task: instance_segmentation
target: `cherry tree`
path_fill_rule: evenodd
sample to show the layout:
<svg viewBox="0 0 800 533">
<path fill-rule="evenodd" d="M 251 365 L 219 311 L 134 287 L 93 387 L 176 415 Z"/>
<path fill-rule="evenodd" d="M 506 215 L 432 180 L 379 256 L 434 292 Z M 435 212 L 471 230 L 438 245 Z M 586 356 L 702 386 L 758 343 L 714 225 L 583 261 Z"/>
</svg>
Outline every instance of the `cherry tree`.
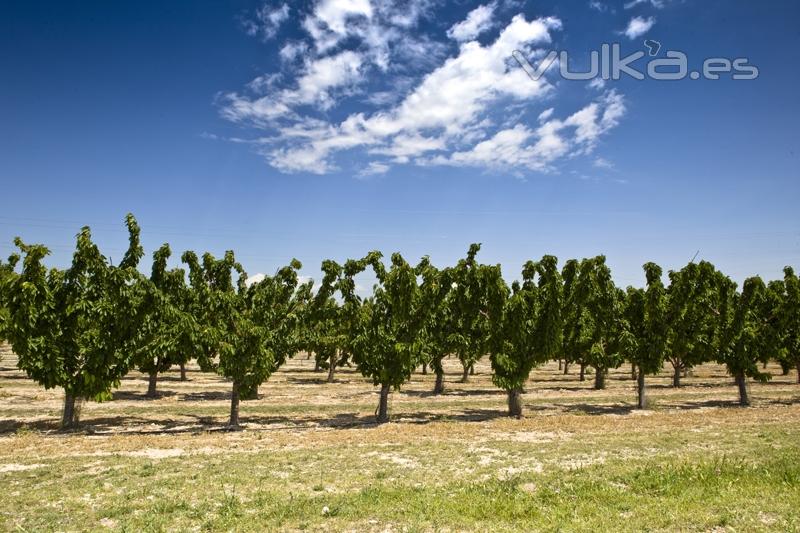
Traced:
<svg viewBox="0 0 800 533">
<path fill-rule="evenodd" d="M 443 361 L 446 356 L 453 352 L 452 333 L 453 320 L 450 297 L 453 284 L 450 274 L 450 269 L 440 270 L 429 264 L 422 272 L 423 281 L 421 287 L 423 302 L 427 316 L 427 323 L 425 327 L 425 348 L 423 358 L 424 364 L 429 364 L 435 375 L 435 382 L 433 394 L 442 394 L 444 390 L 444 374 Z"/>
<path fill-rule="evenodd" d="M 663 269 L 654 263 L 645 263 L 646 289 L 628 287 L 623 312 L 624 319 L 620 336 L 620 349 L 622 354 L 637 367 L 637 405 L 640 410 L 648 407 L 646 383 L 646 375 L 656 374 L 661 371 L 665 360 L 667 327 L 666 322 L 666 292 L 662 279 Z"/>
<path fill-rule="evenodd" d="M 666 359 L 670 361 L 673 368 L 673 387 L 679 387 L 682 373 L 695 366 L 713 358 L 713 339 L 716 325 L 714 303 L 715 290 L 713 282 L 716 272 L 714 266 L 705 261 L 698 263 L 690 263 L 681 270 L 669 272 L 670 285 L 666 290 L 666 318 L 667 336 Z"/>
<path fill-rule="evenodd" d="M 427 319 L 418 277 L 429 264 L 426 257 L 414 268 L 398 252 L 392 255 L 390 269 L 385 269 L 379 253 L 373 252 L 360 261 L 349 261 L 345 266 L 345 279 L 351 279 L 368 265 L 372 266 L 378 281 L 372 296 L 359 305 L 358 319 L 354 323 L 350 332 L 353 357 L 362 375 L 372 380 L 374 385 L 380 385 L 380 397 L 376 417 L 378 424 L 389 421 L 388 398 L 392 389 L 397 390 L 409 379 L 413 371 L 423 359 L 425 350 L 424 329 Z M 359 301 L 353 291 L 345 291 L 343 295 L 347 304 L 357 305 Z"/>
<path fill-rule="evenodd" d="M 461 260 L 448 271 L 451 282 L 451 292 L 448 300 L 450 316 L 449 326 L 450 332 L 450 346 L 461 362 L 463 369 L 462 382 L 467 382 L 469 375 L 475 364 L 488 350 L 490 331 L 489 318 L 485 311 L 488 304 L 489 291 L 487 285 L 494 282 L 493 268 L 478 262 L 476 256 L 482 246 L 477 243 L 471 245 L 466 258 Z"/>
<path fill-rule="evenodd" d="M 6 338 L 4 330 L 8 326 L 10 317 L 7 307 L 7 299 L 10 292 L 10 286 L 16 276 L 15 268 L 19 260 L 18 254 L 12 254 L 6 263 L 0 260 L 0 343 L 5 342 Z"/>
<path fill-rule="evenodd" d="M 773 290 L 778 299 L 774 315 L 778 317 L 780 336 L 779 341 L 781 345 L 780 359 L 787 367 L 792 366 L 798 370 L 797 381 L 800 385 L 800 277 L 797 276 L 792 268 L 787 266 L 784 270 L 784 279 L 773 285 Z"/>
<path fill-rule="evenodd" d="M 197 325 L 189 308 L 189 291 L 185 279 L 185 270 L 177 268 L 167 271 L 167 263 L 171 253 L 169 245 L 164 243 L 154 254 L 151 275 L 145 284 L 141 313 L 143 318 L 136 345 L 134 363 L 139 371 L 149 375 L 147 397 L 156 397 L 158 374 L 167 370 L 174 365 L 185 365 L 196 344 Z"/>
<path fill-rule="evenodd" d="M 508 290 L 502 278 L 499 265 L 488 270 L 485 277 L 489 304 L 485 311 L 492 326 L 492 351 L 490 356 L 493 370 L 493 382 L 507 392 L 509 416 L 521 417 L 523 413 L 522 395 L 524 386 L 533 368 L 546 362 L 554 357 L 561 347 L 562 323 L 561 325 L 562 283 L 555 256 L 546 255 L 538 262 L 527 262 L 523 269 L 521 283 L 515 282 L 512 286 L 512 294 L 508 297 Z"/>
<path fill-rule="evenodd" d="M 728 371 L 734 378 L 738 388 L 740 406 L 747 406 L 751 405 L 748 377 L 763 382 L 768 381 L 771 377 L 769 373 L 761 372 L 757 364 L 767 359 L 776 349 L 775 336 L 771 334 L 771 312 L 766 292 L 766 287 L 760 277 L 752 277 L 745 280 L 741 292 L 736 291 L 736 283 L 725 276 L 718 274 L 718 302 L 719 306 L 717 354 L 718 362 L 725 365 Z"/>
<path fill-rule="evenodd" d="M 580 260 L 571 260 L 566 263 L 562 272 L 564 283 L 564 311 L 562 351 L 567 361 L 578 361 L 581 365 L 581 380 L 583 380 L 585 366 L 592 366 L 595 370 L 595 388 L 605 388 L 605 379 L 608 369 L 618 367 L 623 359 L 618 345 L 623 294 L 614 284 L 604 256 Z"/>
<path fill-rule="evenodd" d="M 582 269 L 581 284 L 586 283 L 588 296 L 585 303 L 591 317 L 584 330 L 587 334 L 589 347 L 582 359 L 595 369 L 595 389 L 604 389 L 606 384 L 605 380 L 609 369 L 619 367 L 624 360 L 620 351 L 621 315 L 624 298 L 624 292 L 617 288 L 611 277 L 611 272 L 605 261 L 605 257 L 601 255 L 589 260 L 585 260 L 586 268 Z"/>
<path fill-rule="evenodd" d="M 299 262 L 295 260 L 272 276 L 265 276 L 263 280 L 248 286 L 246 272 L 235 259 L 232 251 L 226 252 L 221 260 L 206 252 L 201 262 L 192 251 L 183 253 L 183 261 L 189 266 L 191 288 L 196 291 L 201 313 L 197 318 L 204 353 L 199 361 L 204 368 L 214 371 L 232 381 L 231 404 L 228 428 L 239 429 L 239 405 L 241 399 L 252 397 L 257 388 L 295 352 L 299 345 L 297 329 L 301 301 L 297 296 Z"/>
<path fill-rule="evenodd" d="M 61 427 L 74 427 L 79 421 L 80 404 L 83 399 L 107 400 L 111 398 L 111 389 L 119 385 L 121 377 L 128 372 L 135 342 L 141 322 L 139 314 L 142 288 L 136 267 L 143 254 L 139 239 L 140 229 L 132 214 L 126 217 L 130 246 L 118 266 L 112 266 L 93 241 L 89 227 L 83 227 L 77 237 L 76 249 L 70 266 L 64 270 L 45 268 L 43 261 L 50 251 L 44 246 L 26 244 L 19 237 L 14 240 L 21 253 L 22 263 L 20 274 L 4 284 L 8 315 L 5 332 L 18 358 L 18 366 L 32 379 L 46 388 L 63 387 L 65 394 Z"/>
</svg>

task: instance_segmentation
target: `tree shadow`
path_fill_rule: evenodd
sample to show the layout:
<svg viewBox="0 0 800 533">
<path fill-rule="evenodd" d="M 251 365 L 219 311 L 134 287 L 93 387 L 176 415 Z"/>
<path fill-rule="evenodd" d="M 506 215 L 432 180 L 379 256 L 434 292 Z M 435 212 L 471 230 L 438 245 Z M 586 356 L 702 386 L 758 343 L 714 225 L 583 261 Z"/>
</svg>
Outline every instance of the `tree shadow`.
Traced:
<svg viewBox="0 0 800 533">
<path fill-rule="evenodd" d="M 733 399 L 711 400 L 676 402 L 662 403 L 661 407 L 684 410 L 688 410 L 706 408 L 737 408 L 742 407 L 739 402 L 738 398 Z M 795 396 L 791 398 L 766 398 L 750 395 L 752 405 L 747 408 L 757 408 L 763 406 L 773 406 L 780 405 L 789 406 L 800 402 L 800 396 Z"/>
<path fill-rule="evenodd" d="M 450 412 L 446 413 L 425 411 L 407 412 L 397 413 L 390 418 L 400 424 L 428 424 L 434 422 L 441 422 L 445 421 L 456 422 L 483 422 L 499 418 L 507 417 L 507 412 L 503 410 L 478 408 L 470 408 L 455 412 Z"/>
<path fill-rule="evenodd" d="M 320 377 L 304 378 L 300 378 L 289 376 L 286 377 L 286 382 L 298 385 L 305 386 L 318 385 L 322 384 L 323 385 L 328 384 L 326 375 L 321 375 Z M 343 381 L 335 380 L 333 383 L 341 382 Z"/>
<path fill-rule="evenodd" d="M 156 395 L 152 397 L 147 396 L 146 392 L 129 391 L 125 391 L 117 389 L 112 392 L 112 400 L 143 401 L 150 401 L 168 397 L 176 396 L 178 394 L 174 391 L 168 390 L 157 390 Z"/>
<path fill-rule="evenodd" d="M 583 403 L 565 404 L 558 404 L 556 403 L 552 405 L 567 413 L 577 413 L 593 415 L 627 415 L 635 410 L 635 406 L 626 404 L 621 404 L 603 405 Z"/>
<path fill-rule="evenodd" d="M 440 397 L 444 398 L 449 397 L 464 397 L 485 396 L 506 395 L 505 391 L 496 388 L 494 389 L 455 389 L 446 387 L 442 393 L 436 394 L 431 390 L 411 390 L 405 389 L 401 390 L 401 394 L 413 397 L 425 398 L 432 397 Z"/>
<path fill-rule="evenodd" d="M 532 391 L 560 391 L 579 392 L 584 391 L 595 390 L 590 382 L 586 382 L 585 386 L 570 386 L 568 387 L 555 385 L 551 386 L 544 385 L 539 381 L 534 381 L 532 388 L 531 386 Z"/>
<path fill-rule="evenodd" d="M 187 402 L 198 401 L 221 401 L 223 400 L 230 401 L 232 393 L 231 391 L 200 391 L 198 392 L 184 393 L 179 396 L 178 401 Z"/>
<path fill-rule="evenodd" d="M 76 428 L 61 429 L 59 418 L 32 421 L 10 420 L 0 420 L 0 435 L 14 433 L 21 429 L 34 430 L 57 436 L 62 435 L 103 435 L 148 434 L 179 433 L 188 432 L 188 428 L 181 426 L 186 426 L 186 422 L 175 420 L 155 420 L 139 416 L 123 415 L 96 417 L 82 419 Z M 205 431 L 201 428 L 197 428 L 191 431 L 198 432 Z M 151 429 L 145 429 L 144 426 L 154 426 L 158 426 Z"/>
</svg>

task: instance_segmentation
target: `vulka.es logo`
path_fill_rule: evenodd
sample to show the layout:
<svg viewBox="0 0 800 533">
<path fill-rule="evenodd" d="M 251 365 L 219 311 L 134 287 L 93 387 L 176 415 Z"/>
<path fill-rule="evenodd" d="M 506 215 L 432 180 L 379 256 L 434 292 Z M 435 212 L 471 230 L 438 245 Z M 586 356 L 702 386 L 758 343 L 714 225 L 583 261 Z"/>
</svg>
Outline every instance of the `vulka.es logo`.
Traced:
<svg viewBox="0 0 800 533">
<path fill-rule="evenodd" d="M 599 78 L 606 80 L 619 80 L 625 75 L 638 80 L 648 79 L 669 81 L 682 80 L 688 78 L 695 80 L 699 79 L 718 80 L 722 76 L 729 76 L 735 80 L 753 80 L 759 76 L 759 69 L 744 58 L 729 59 L 720 57 L 708 58 L 703 61 L 701 70 L 689 71 L 689 61 L 687 55 L 681 51 L 667 50 L 664 58 L 657 58 L 648 60 L 643 71 L 638 69 L 635 63 L 646 56 L 643 50 L 622 57 L 620 43 L 602 44 L 600 51 L 590 51 L 590 69 L 581 73 L 570 70 L 568 51 L 551 51 L 534 67 L 518 49 L 511 54 L 531 79 L 538 81 L 551 67 L 557 58 L 560 75 L 563 79 L 583 81 Z M 662 47 L 660 42 L 649 39 L 643 42 L 651 57 L 657 56 Z"/>
</svg>

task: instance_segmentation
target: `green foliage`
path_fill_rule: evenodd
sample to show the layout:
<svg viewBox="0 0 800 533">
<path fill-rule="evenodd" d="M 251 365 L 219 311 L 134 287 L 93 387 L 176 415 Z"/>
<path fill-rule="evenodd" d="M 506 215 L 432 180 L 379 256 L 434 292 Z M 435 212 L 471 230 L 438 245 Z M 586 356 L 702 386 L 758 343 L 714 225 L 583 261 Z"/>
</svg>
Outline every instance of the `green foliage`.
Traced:
<svg viewBox="0 0 800 533">
<path fill-rule="evenodd" d="M 670 284 L 666 291 L 666 357 L 672 364 L 678 377 L 680 371 L 702 363 L 713 358 L 713 348 L 716 322 L 714 318 L 716 291 L 714 281 L 717 276 L 716 270 L 712 264 L 702 260 L 699 264 L 691 263 L 679 271 L 673 271 L 669 273 Z"/>
<path fill-rule="evenodd" d="M 557 259 L 553 256 L 545 256 L 538 262 L 529 261 L 524 267 L 522 273 L 522 284 L 514 283 L 513 294 L 507 297 L 507 289 L 499 274 L 499 267 L 493 269 L 494 277 L 492 296 L 488 299 L 493 305 L 487 309 L 493 329 L 491 361 L 494 374 L 493 383 L 507 391 L 521 391 L 533 368 L 546 362 L 556 356 L 561 348 L 562 326 L 561 308 L 562 288 L 561 276 L 557 268 Z"/>
<path fill-rule="evenodd" d="M 449 278 L 451 282 L 451 292 L 448 300 L 450 316 L 449 327 L 449 347 L 459 358 L 466 372 L 480 358 L 489 351 L 489 344 L 492 334 L 491 318 L 487 313 L 487 309 L 498 302 L 490 300 L 497 297 L 497 286 L 498 280 L 502 281 L 499 265 L 492 266 L 481 264 L 476 261 L 476 256 L 480 248 L 480 244 L 472 244 L 465 259 L 459 260 L 457 264 L 449 270 Z"/>
<path fill-rule="evenodd" d="M 450 269 L 440 270 L 428 263 L 422 271 L 422 305 L 427 318 L 424 328 L 424 348 L 422 358 L 423 363 L 430 365 L 436 376 L 435 394 L 443 392 L 443 379 L 444 375 L 443 360 L 447 355 L 454 352 L 453 340 L 453 312 L 451 300 L 451 290 L 453 285 Z"/>
<path fill-rule="evenodd" d="M 365 301 L 361 308 L 355 337 L 351 340 L 354 358 L 361 373 L 376 385 L 388 385 L 396 390 L 410 378 L 411 372 L 421 362 L 426 344 L 422 338 L 426 318 L 421 289 L 416 276 L 429 264 L 425 258 L 415 269 L 397 252 L 391 256 L 391 266 L 387 271 L 379 261 L 379 255 L 373 255 L 369 260 L 378 279 L 373 296 Z M 348 294 L 348 299 L 352 302 L 354 297 Z"/>
<path fill-rule="evenodd" d="M 4 263 L 0 259 L 0 343 L 6 341 L 5 328 L 8 327 L 10 318 L 7 306 L 7 300 L 10 296 L 11 285 L 16 276 L 15 268 L 19 260 L 19 256 L 13 253 L 9 258 L 8 262 Z"/>
<path fill-rule="evenodd" d="M 272 276 L 267 276 L 262 280 L 247 287 L 246 274 L 230 250 L 220 260 L 208 253 L 204 254 L 202 264 L 194 252 L 183 253 L 183 261 L 188 264 L 190 271 L 190 283 L 196 302 L 199 344 L 203 349 L 201 360 L 202 366 L 232 380 L 233 386 L 230 426 L 238 426 L 238 397 L 251 397 L 257 388 L 290 356 L 299 348 L 300 340 L 297 334 L 301 307 L 301 301 L 297 293 L 299 262 L 295 260 Z M 234 275 L 239 276 L 234 283 Z"/>
<path fill-rule="evenodd" d="M 643 266 L 647 284 L 645 290 L 629 287 L 626 294 L 623 313 L 624 318 L 623 329 L 620 338 L 620 347 L 623 355 L 637 367 L 638 371 L 646 375 L 660 372 L 666 355 L 667 327 L 666 319 L 667 313 L 666 291 L 662 281 L 662 269 L 654 263 L 648 263 Z"/>
<path fill-rule="evenodd" d="M 344 275 L 344 269 L 333 260 L 325 260 L 322 265 L 323 277 L 315 295 L 311 294 L 311 283 L 303 292 L 304 307 L 302 323 L 302 343 L 309 351 L 313 351 L 318 365 L 329 370 L 329 380 L 333 379 L 335 367 L 347 364 L 351 350 L 348 333 L 352 330 L 359 314 L 359 304 L 355 296 L 355 284 L 352 278 Z M 340 304 L 334 296 L 337 292 L 348 295 L 344 300 L 344 304 Z"/>
<path fill-rule="evenodd" d="M 578 361 L 594 367 L 599 376 L 597 383 L 601 386 L 604 373 L 610 368 L 617 368 L 623 361 L 620 344 L 623 326 L 621 322 L 624 303 L 624 293 L 614 285 L 604 255 L 579 261 L 571 260 L 566 263 L 563 270 L 564 288 L 564 326 L 562 350 L 567 360 Z"/>
<path fill-rule="evenodd" d="M 141 322 L 139 310 L 142 293 L 136 266 L 143 253 L 139 240 L 139 228 L 133 216 L 127 215 L 130 245 L 119 266 L 112 266 L 93 242 L 89 228 L 85 226 L 77 236 L 77 244 L 71 266 L 65 270 L 47 270 L 43 263 L 50 250 L 41 245 L 28 245 L 18 238 L 14 240 L 22 255 L 21 273 L 3 284 L 8 315 L 5 331 L 18 358 L 18 366 L 31 378 L 47 388 L 64 387 L 68 398 L 109 399 L 111 390 L 130 367 L 130 356 Z M 64 423 L 71 425 L 74 421 L 70 413 Z"/>
<path fill-rule="evenodd" d="M 184 269 L 167 270 L 167 262 L 171 254 L 169 244 L 163 244 L 153 255 L 153 264 L 150 279 L 142 282 L 145 288 L 140 309 L 142 323 L 135 349 L 134 362 L 139 371 L 154 376 L 168 369 L 173 365 L 186 363 L 195 350 L 196 344 L 197 325 L 191 312 L 189 289 L 186 284 Z"/>
<path fill-rule="evenodd" d="M 739 379 L 749 377 L 763 382 L 769 380 L 771 376 L 759 370 L 758 363 L 766 359 L 775 349 L 774 339 L 769 333 L 772 311 L 769 307 L 769 300 L 767 296 L 767 289 L 760 277 L 752 277 L 745 280 L 741 293 L 736 291 L 736 284 L 727 277 L 718 276 L 720 308 L 718 327 L 717 360 L 728 368 L 729 373 Z"/>
<path fill-rule="evenodd" d="M 777 351 L 781 362 L 788 367 L 794 367 L 800 372 L 800 279 L 791 267 L 786 266 L 784 270 L 784 279 L 769 283 L 771 303 L 774 309 L 773 314 L 774 319 L 771 323 L 773 336 L 779 343 Z M 800 383 L 800 373 L 797 379 Z"/>
<path fill-rule="evenodd" d="M 129 247 L 118 267 L 100 253 L 87 226 L 80 231 L 71 265 L 63 270 L 45 268 L 46 247 L 14 240 L 21 253 L 0 264 L 0 340 L 9 339 L 22 369 L 45 388 L 64 387 L 66 423 L 74 417 L 67 409 L 70 398 L 105 399 L 132 365 L 151 376 L 194 357 L 205 371 L 213 371 L 233 381 L 231 423 L 238 424 L 238 399 L 250 397 L 286 359 L 302 348 L 315 352 L 319 364 L 330 369 L 329 381 L 336 367 L 354 361 L 363 375 L 380 387 L 382 408 L 391 389 L 399 389 L 421 362 L 430 364 L 437 376 L 436 392 L 442 392 L 443 358 L 456 354 L 467 372 L 482 355 L 490 354 L 494 383 L 510 393 L 509 406 L 516 402 L 532 369 L 555 357 L 595 367 L 596 387 L 603 388 L 606 372 L 627 360 L 637 367 L 640 404 L 645 405 L 643 376 L 660 372 L 666 359 L 675 367 L 675 385 L 682 370 L 712 359 L 725 364 L 739 384 L 743 403 L 746 399 L 746 378 L 770 379 L 757 365 L 775 358 L 785 366 L 800 366 L 800 278 L 787 266 L 783 278 L 766 284 L 759 278 L 749 278 L 739 293 L 736 284 L 705 261 L 669 272 L 669 284 L 665 287 L 662 268 L 653 263 L 645 263 L 646 287 L 621 290 L 615 285 L 604 256 L 566 262 L 559 273 L 555 256 L 525 264 L 521 281 L 507 287 L 499 265 L 484 265 L 476 259 L 481 244 L 473 244 L 457 265 L 439 270 L 425 257 L 414 267 L 396 252 L 387 270 L 378 251 L 340 265 L 333 261 L 323 261 L 321 285 L 298 284 L 299 261 L 248 287 L 246 274 L 230 250 L 222 258 L 185 252 L 181 258 L 188 266 L 188 286 L 184 269 L 166 269 L 171 252 L 166 243 L 154 253 L 149 280 L 136 270 L 143 253 L 137 221 L 128 214 Z M 371 267 L 378 281 L 370 297 L 363 299 L 356 294 L 355 276 Z"/>
</svg>

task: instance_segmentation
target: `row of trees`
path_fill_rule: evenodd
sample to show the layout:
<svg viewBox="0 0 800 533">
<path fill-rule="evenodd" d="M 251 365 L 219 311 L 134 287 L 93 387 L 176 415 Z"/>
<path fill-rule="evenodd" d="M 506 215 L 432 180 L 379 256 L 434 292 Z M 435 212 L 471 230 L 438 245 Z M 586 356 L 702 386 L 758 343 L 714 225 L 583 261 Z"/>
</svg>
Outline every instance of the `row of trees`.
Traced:
<svg viewBox="0 0 800 533">
<path fill-rule="evenodd" d="M 230 427 L 239 427 L 239 400 L 255 397 L 259 386 L 290 357 L 303 350 L 314 354 L 318 368 L 327 370 L 331 382 L 338 367 L 352 364 L 381 391 L 376 416 L 379 423 L 388 420 L 388 395 L 402 386 L 420 364 L 436 373 L 434 393 L 444 392 L 443 358 L 454 355 L 462 362 L 465 382 L 478 358 L 489 356 L 495 384 L 507 392 L 509 415 L 523 416 L 522 394 L 533 368 L 558 358 L 566 373 L 570 365 L 594 368 L 595 388 L 604 388 L 607 372 L 628 361 L 636 374 L 639 408 L 647 408 L 646 376 L 659 372 L 668 361 L 674 369 L 674 386 L 679 386 L 682 373 L 701 363 L 713 360 L 725 365 L 737 383 L 741 405 L 749 405 L 748 381 L 770 379 L 758 366 L 771 358 L 800 371 L 800 280 L 788 266 L 783 279 L 765 284 L 758 276 L 745 280 L 742 289 L 708 262 L 691 263 L 669 274 L 666 286 L 661 268 L 653 263 L 644 264 L 645 287 L 617 288 L 603 256 L 566 262 L 560 269 L 556 258 L 548 255 L 524 265 L 520 280 L 507 285 L 499 265 L 482 264 L 476 259 L 481 246 L 475 243 L 456 265 L 438 270 L 426 257 L 414 266 L 396 252 L 387 265 L 378 251 L 343 264 L 324 260 L 320 284 L 298 282 L 298 260 L 255 283 L 247 284 L 247 275 L 230 250 L 222 258 L 186 252 L 180 257 L 187 270 L 167 267 L 171 252 L 166 243 L 154 253 L 149 278 L 138 271 L 143 254 L 139 227 L 132 215 L 126 216 L 130 247 L 116 266 L 100 253 L 87 226 L 80 231 L 71 266 L 63 270 L 44 267 L 47 248 L 14 240 L 19 252 L 0 265 L 0 337 L 10 342 L 23 372 L 46 388 L 63 387 L 65 396 L 62 425 L 77 424 L 81 399 L 104 400 L 133 367 L 149 376 L 148 396 L 156 396 L 158 373 L 196 358 L 202 370 L 222 375 L 232 383 Z M 370 297 L 357 295 L 355 277 L 370 268 L 377 280 Z"/>
</svg>

